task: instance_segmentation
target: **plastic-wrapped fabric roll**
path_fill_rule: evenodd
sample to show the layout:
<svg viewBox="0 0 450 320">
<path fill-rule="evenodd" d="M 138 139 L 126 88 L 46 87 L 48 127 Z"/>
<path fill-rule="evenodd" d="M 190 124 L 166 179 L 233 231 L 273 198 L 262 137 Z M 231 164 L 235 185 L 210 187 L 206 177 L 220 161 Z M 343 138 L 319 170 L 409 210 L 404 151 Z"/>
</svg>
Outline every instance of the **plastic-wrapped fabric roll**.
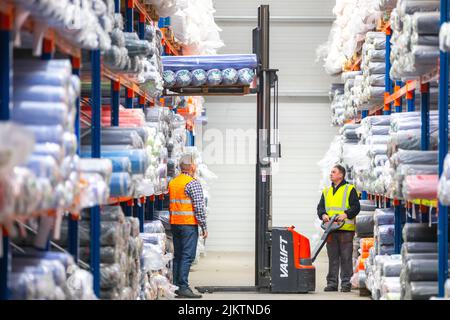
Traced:
<svg viewBox="0 0 450 320">
<path fill-rule="evenodd" d="M 257 59 L 255 54 L 230 54 L 228 55 L 217 55 L 195 56 L 162 56 L 161 58 L 165 70 L 171 70 L 175 71 L 183 69 L 189 70 L 200 69 L 208 70 L 216 68 L 222 70 L 228 68 L 241 69 L 245 68 L 254 69 L 257 67 Z"/>
<path fill-rule="evenodd" d="M 36 260 L 56 260 L 61 263 L 64 267 L 66 269 L 70 266 L 71 266 L 75 263 L 73 259 L 72 255 L 65 253 L 61 252 L 43 251 L 35 251 L 27 250 L 26 254 L 20 253 L 14 253 L 13 258 L 33 258 Z"/>
<path fill-rule="evenodd" d="M 394 245 L 379 245 L 378 248 L 378 254 L 381 255 L 391 255 L 395 253 Z"/>
<path fill-rule="evenodd" d="M 189 86 L 191 84 L 192 80 L 192 75 L 190 71 L 186 70 L 180 70 L 175 73 L 176 82 L 176 86 L 183 87 Z"/>
<path fill-rule="evenodd" d="M 386 225 L 390 225 L 394 224 L 395 220 L 395 216 L 393 208 L 389 208 L 385 209 L 376 209 L 375 211 L 374 218 L 374 222 L 375 226 Z"/>
<path fill-rule="evenodd" d="M 381 86 L 384 84 L 385 80 L 385 75 L 381 74 L 374 74 L 367 77 L 367 84 L 370 86 Z"/>
<path fill-rule="evenodd" d="M 415 260 L 410 260 L 406 263 L 405 270 L 405 281 L 409 282 L 416 281 L 438 281 L 438 260 L 419 259 Z"/>
<path fill-rule="evenodd" d="M 397 7 L 398 12 L 399 16 L 411 15 L 417 12 L 422 12 L 439 11 L 440 8 L 439 1 L 429 0 L 402 0 L 398 2 Z"/>
<path fill-rule="evenodd" d="M 53 86 L 66 87 L 69 83 L 69 79 L 66 74 L 57 72 L 49 72 L 40 70 L 38 71 L 33 71 L 31 74 L 29 71 L 21 70 L 14 70 L 14 86 L 27 86 L 42 85 Z"/>
<path fill-rule="evenodd" d="M 113 132 L 119 132 L 123 134 L 128 134 L 131 132 L 136 132 L 145 144 L 149 138 L 147 129 L 144 127 L 126 127 L 122 126 L 124 127 L 112 127 L 102 128 L 102 134 L 104 133 L 103 132 L 108 135 L 115 135 L 110 133 Z M 102 138 L 103 139 L 103 135 Z M 103 144 L 103 140 L 102 141 Z"/>
<path fill-rule="evenodd" d="M 431 46 L 438 47 L 439 45 L 439 38 L 437 34 L 435 35 L 420 35 L 416 33 L 413 33 L 411 37 L 411 44 L 414 46 Z"/>
<path fill-rule="evenodd" d="M 114 172 L 116 173 L 112 173 L 110 183 L 110 194 L 112 197 L 125 196 L 130 196 L 132 191 L 131 186 L 131 177 L 129 173 L 123 172 Z"/>
<path fill-rule="evenodd" d="M 130 229 L 130 233 L 128 235 L 134 238 L 138 236 L 139 236 L 139 219 L 134 217 L 126 217 L 126 219 L 129 223 L 131 227 Z"/>
<path fill-rule="evenodd" d="M 119 260 L 119 252 L 120 252 L 116 247 L 110 246 L 103 246 L 101 247 L 100 248 L 100 261 L 101 263 L 110 264 L 117 263 Z M 88 246 L 84 247 L 80 247 L 79 250 L 79 256 L 81 260 L 87 263 L 90 263 L 90 248 L 91 247 Z"/>
<path fill-rule="evenodd" d="M 176 82 L 176 79 L 175 72 L 174 72 L 170 70 L 166 70 L 163 72 L 163 76 L 164 84 L 165 86 L 170 88 L 171 87 L 175 86 Z"/>
<path fill-rule="evenodd" d="M 63 135 L 64 131 L 62 126 L 59 125 L 55 126 L 34 126 L 28 125 L 23 127 L 30 131 L 34 134 L 35 140 L 38 143 L 55 143 L 60 145 L 62 143 Z"/>
<path fill-rule="evenodd" d="M 118 289 L 116 288 L 112 288 L 114 289 L 109 289 L 101 290 L 100 293 L 100 299 L 107 300 L 120 300 L 120 293 Z"/>
<path fill-rule="evenodd" d="M 403 264 L 401 259 L 397 259 L 397 260 L 386 261 L 383 265 L 383 276 L 388 277 L 399 277 L 402 269 Z"/>
<path fill-rule="evenodd" d="M 125 157 L 112 157 L 108 159 L 112 162 L 112 171 L 115 172 L 124 172 L 131 173 L 131 160 Z"/>
<path fill-rule="evenodd" d="M 207 80 L 207 74 L 205 70 L 201 69 L 196 69 L 191 72 L 192 76 L 192 85 L 195 86 L 201 86 L 205 84 Z"/>
<path fill-rule="evenodd" d="M 411 260 L 436 260 L 438 259 L 438 255 L 437 250 L 436 252 L 420 253 L 406 253 L 402 252 L 402 260 L 403 264 L 405 264 Z"/>
<path fill-rule="evenodd" d="M 363 211 L 375 211 L 376 209 L 376 205 L 374 201 L 370 200 L 360 200 L 360 210 Z"/>
<path fill-rule="evenodd" d="M 52 143 L 38 143 L 40 144 L 35 144 L 33 152 L 34 155 L 45 156 L 52 156 L 55 160 L 58 163 L 62 161 L 63 155 L 62 149 L 60 145 Z"/>
<path fill-rule="evenodd" d="M 126 275 L 122 272 L 119 264 L 115 263 L 116 264 L 101 264 L 100 271 L 100 287 L 103 289 L 108 289 L 123 286 L 126 280 L 125 279 Z"/>
<path fill-rule="evenodd" d="M 40 274 L 44 274 L 48 273 L 53 279 L 54 285 L 61 286 L 65 284 L 66 276 L 66 271 L 63 265 L 59 261 L 55 260 L 45 260 L 30 258 L 17 258 L 12 265 L 11 271 L 14 273 L 21 272 L 27 273 L 28 272 Z"/>
<path fill-rule="evenodd" d="M 238 82 L 243 85 L 249 85 L 253 82 L 255 75 L 252 69 L 245 68 L 243 69 L 238 70 Z"/>
<path fill-rule="evenodd" d="M 373 235 L 374 225 L 373 212 L 360 212 L 356 217 L 356 233 L 357 233 L 359 237 L 372 237 Z"/>
<path fill-rule="evenodd" d="M 128 157 L 131 162 L 131 169 L 133 174 L 143 174 L 148 166 L 148 157 L 146 151 L 137 149 L 136 150 L 110 151 L 102 151 L 101 156 L 105 158 L 110 158 L 110 157 L 114 158 L 119 157 Z M 82 152 L 82 157 L 90 157 L 90 153 L 86 152 Z"/>
<path fill-rule="evenodd" d="M 159 220 L 153 220 L 155 221 L 148 222 L 144 224 L 144 233 L 163 233 L 165 232 L 164 227 L 161 221 Z"/>
<path fill-rule="evenodd" d="M 213 86 L 221 84 L 222 80 L 222 72 L 218 69 L 211 69 L 207 71 L 207 84 Z"/>
<path fill-rule="evenodd" d="M 412 23 L 413 31 L 419 34 L 428 34 L 426 35 L 434 34 L 439 34 L 440 18 L 440 12 L 415 12 L 412 16 Z"/>
<path fill-rule="evenodd" d="M 104 221 L 124 223 L 125 221 L 125 216 L 120 205 L 113 205 L 109 206 L 103 206 L 101 212 L 101 219 L 102 223 Z M 82 212 L 82 219 L 85 220 L 90 220 L 90 212 L 89 210 L 85 210 L 83 211 Z"/>
<path fill-rule="evenodd" d="M 52 181 L 55 181 L 57 178 L 59 170 L 58 166 L 54 158 L 50 156 L 43 156 L 33 155 L 28 158 L 26 165 L 27 169 L 28 168 L 38 177 L 44 178 L 48 178 Z"/>
<path fill-rule="evenodd" d="M 419 65 L 436 64 L 437 64 L 437 60 L 439 56 L 439 49 L 436 45 L 436 47 L 432 46 L 423 46 L 415 45 L 417 46 L 413 46 L 412 51 L 415 63 Z"/>
<path fill-rule="evenodd" d="M 34 86 L 21 86 L 15 89 L 13 98 L 15 102 L 29 101 L 42 102 L 55 102 L 66 103 L 70 101 L 68 96 L 68 92 L 65 88 L 61 87 L 52 86 L 44 85 L 38 85 Z"/>
<path fill-rule="evenodd" d="M 390 159 L 395 165 L 404 164 L 426 164 L 430 165 L 432 164 L 437 165 L 438 155 L 437 151 L 427 151 L 405 150 L 400 150 Z"/>
<path fill-rule="evenodd" d="M 378 227 L 378 233 L 377 237 L 378 239 L 378 243 L 381 245 L 389 245 L 394 244 L 394 233 L 395 229 L 394 225 L 383 225 Z"/>
<path fill-rule="evenodd" d="M 119 222 L 111 221 L 102 221 L 101 223 L 100 242 L 101 246 L 113 246 L 117 244 L 120 240 L 120 235 L 121 225 Z M 79 230 L 80 246 L 88 246 L 90 243 L 90 221 L 81 221 L 79 225 Z M 61 225 L 61 236 L 59 240 L 53 240 L 58 244 L 63 246 L 67 244 L 68 238 L 68 225 L 65 219 Z"/>
<path fill-rule="evenodd" d="M 437 242 L 417 242 L 409 241 L 404 243 L 403 242 L 401 252 L 405 254 L 416 253 L 432 253 L 437 252 L 438 249 Z"/>
<path fill-rule="evenodd" d="M 404 295 L 403 299 L 410 300 L 427 300 L 434 296 L 438 295 L 438 283 L 433 281 L 418 281 L 416 282 L 410 282 L 406 283 Z"/>
<path fill-rule="evenodd" d="M 416 175 L 433 175 L 437 174 L 438 169 L 437 165 L 428 165 L 406 164 L 402 164 L 397 167 L 396 174 L 399 175 L 407 176 Z"/>
<path fill-rule="evenodd" d="M 79 167 L 80 171 L 90 173 L 97 173 L 101 175 L 105 180 L 109 180 L 111 176 L 113 170 L 111 160 L 107 159 L 80 159 L 79 163 Z"/>
<path fill-rule="evenodd" d="M 385 72 L 385 63 L 383 62 L 369 62 L 366 71 L 368 75 L 379 74 L 384 74 Z"/>
<path fill-rule="evenodd" d="M 238 80 L 239 76 L 237 70 L 232 68 L 228 68 L 223 70 L 222 71 L 222 83 L 226 85 L 234 85 Z"/>
<path fill-rule="evenodd" d="M 144 143 L 139 135 L 135 131 L 127 130 L 102 130 L 101 139 L 102 145 L 132 145 L 133 148 L 140 149 L 144 147 Z M 90 144 L 91 138 L 90 134 L 83 137 L 82 142 L 84 144 Z M 120 126 L 119 129 L 123 129 Z"/>
<path fill-rule="evenodd" d="M 421 199 L 426 199 L 433 200 L 437 198 L 438 176 L 436 175 L 409 175 L 411 176 L 406 176 L 403 185 L 403 194 L 404 198 L 408 200 Z"/>
<path fill-rule="evenodd" d="M 402 234 L 404 242 L 437 242 L 437 228 L 435 224 L 429 226 L 428 223 L 408 223 L 403 227 Z"/>
</svg>

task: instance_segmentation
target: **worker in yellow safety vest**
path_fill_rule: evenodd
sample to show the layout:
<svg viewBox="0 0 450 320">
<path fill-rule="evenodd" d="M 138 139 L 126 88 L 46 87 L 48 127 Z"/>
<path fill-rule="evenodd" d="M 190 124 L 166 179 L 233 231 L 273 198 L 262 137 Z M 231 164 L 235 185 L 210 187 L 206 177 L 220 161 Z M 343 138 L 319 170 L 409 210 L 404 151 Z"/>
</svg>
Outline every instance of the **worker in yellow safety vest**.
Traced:
<svg viewBox="0 0 450 320">
<path fill-rule="evenodd" d="M 353 240 L 355 232 L 355 218 L 360 211 L 360 206 L 358 194 L 354 186 L 345 181 L 346 169 L 337 163 L 332 169 L 330 174 L 331 186 L 325 188 L 322 193 L 321 199 L 317 207 L 317 213 L 319 218 L 325 222 L 329 222 L 332 216 L 337 215 L 336 221 L 340 222 L 345 221 L 345 224 L 335 232 L 329 235 L 326 244 L 329 263 L 329 269 L 327 277 L 327 285 L 323 291 L 338 291 L 339 271 L 340 268 L 341 288 L 341 292 L 351 292 L 351 286 L 350 280 L 353 273 L 352 261 L 353 247 Z"/>
<path fill-rule="evenodd" d="M 170 215 L 170 220 L 174 249 L 173 272 L 173 283 L 180 288 L 176 292 L 178 298 L 201 298 L 202 296 L 193 292 L 188 283 L 188 278 L 192 262 L 195 260 L 200 227 L 204 239 L 208 236 L 206 221 L 206 212 L 202 187 L 200 183 L 194 178 L 196 167 L 192 154 L 185 154 L 179 159 L 180 174 L 170 181 L 168 188 L 170 201 L 169 209 Z"/>
</svg>

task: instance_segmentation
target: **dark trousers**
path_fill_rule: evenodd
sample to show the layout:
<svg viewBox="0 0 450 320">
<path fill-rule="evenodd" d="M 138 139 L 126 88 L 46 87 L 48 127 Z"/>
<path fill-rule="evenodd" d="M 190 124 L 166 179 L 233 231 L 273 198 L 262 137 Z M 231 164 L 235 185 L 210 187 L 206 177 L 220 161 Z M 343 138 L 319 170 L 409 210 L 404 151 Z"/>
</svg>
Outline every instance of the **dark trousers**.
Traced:
<svg viewBox="0 0 450 320">
<path fill-rule="evenodd" d="M 172 223 L 171 228 L 173 239 L 174 249 L 173 272 L 174 283 L 181 290 L 185 289 L 189 287 L 188 280 L 191 264 L 195 260 L 198 238 L 198 225 L 173 225 Z"/>
<path fill-rule="evenodd" d="M 329 262 L 329 269 L 327 277 L 327 284 L 328 286 L 337 288 L 339 281 L 339 270 L 340 268 L 341 287 L 351 287 L 350 279 L 353 273 L 352 258 L 354 232 L 346 231 L 338 231 L 329 235 L 326 246 Z"/>
</svg>

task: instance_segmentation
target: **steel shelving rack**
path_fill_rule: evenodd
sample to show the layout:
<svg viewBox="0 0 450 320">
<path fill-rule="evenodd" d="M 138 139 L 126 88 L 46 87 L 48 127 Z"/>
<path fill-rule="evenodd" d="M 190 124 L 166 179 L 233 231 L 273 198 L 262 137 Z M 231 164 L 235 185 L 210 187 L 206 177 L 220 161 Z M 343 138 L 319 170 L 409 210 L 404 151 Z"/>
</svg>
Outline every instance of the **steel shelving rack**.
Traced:
<svg viewBox="0 0 450 320">
<path fill-rule="evenodd" d="M 429 150 L 430 140 L 429 124 L 430 96 L 430 81 L 439 80 L 439 95 L 438 106 L 439 128 L 438 152 L 439 168 L 439 177 L 443 174 L 444 159 L 448 152 L 448 110 L 449 58 L 447 52 L 440 51 L 439 67 L 416 80 L 410 80 L 405 83 L 391 80 L 389 75 L 391 66 L 390 59 L 392 31 L 389 22 L 379 29 L 386 34 L 386 54 L 385 87 L 384 106 L 370 112 L 366 111 L 361 111 L 361 118 L 373 115 L 390 115 L 392 111 L 396 112 L 403 112 L 403 96 L 406 100 L 406 112 L 415 111 L 415 94 L 418 89 L 421 94 L 420 104 L 421 114 L 421 150 Z M 394 250 L 396 254 L 400 253 L 402 241 L 402 205 L 406 208 L 407 214 L 406 223 L 423 222 L 430 222 L 427 213 L 437 209 L 438 217 L 438 260 L 439 266 L 438 273 L 439 297 L 444 297 L 444 286 L 448 276 L 448 207 L 440 203 L 437 199 L 433 200 L 416 199 L 412 201 L 401 201 L 395 198 L 390 199 L 382 195 L 368 194 L 363 190 L 362 199 L 371 199 L 376 200 L 377 206 L 383 199 L 387 208 L 393 203 L 395 215 Z M 440 0 L 440 24 L 449 21 L 449 0 Z M 411 216 L 411 211 L 415 205 L 419 205 L 420 219 Z"/>
<path fill-rule="evenodd" d="M 143 108 L 155 106 L 155 100 L 139 88 L 138 84 L 125 75 L 115 73 L 103 65 L 99 49 L 89 52 L 92 66 L 91 75 L 91 99 L 92 117 L 91 121 L 92 139 L 92 148 L 91 153 L 93 158 L 101 158 L 101 111 L 102 103 L 101 80 L 103 76 L 111 81 L 111 126 L 119 126 L 120 89 L 124 86 L 126 97 L 126 107 L 134 107 L 134 96 L 138 96 L 138 107 Z M 9 121 L 9 109 L 11 97 L 10 87 L 12 78 L 10 71 L 13 61 L 12 31 L 14 16 L 14 6 L 12 1 L 5 1 L 0 4 L 0 121 Z M 80 76 L 82 50 L 73 45 L 54 30 L 50 29 L 46 33 L 43 40 L 43 52 L 41 59 L 47 60 L 52 59 L 54 52 L 58 51 L 70 57 L 72 64 L 72 74 Z M 100 293 L 100 206 L 96 206 L 91 209 L 91 270 L 93 274 L 94 291 L 98 297 Z M 155 24 L 141 0 L 127 0 L 125 5 L 126 19 L 126 31 L 134 32 L 134 15 L 138 14 L 137 31 L 140 38 L 144 38 L 145 24 Z M 0 300 L 8 300 L 8 274 L 11 264 L 9 255 L 10 251 L 10 241 L 5 228 L 0 225 L 3 255 L 0 259 Z M 77 262 L 79 245 L 78 230 L 79 216 L 70 213 L 69 222 L 69 241 L 68 245 L 69 251 Z M 75 133 L 80 143 L 80 99 L 77 99 L 76 106 Z M 140 230 L 143 231 L 145 197 L 140 197 L 139 202 L 138 217 L 140 221 Z M 111 198 L 109 204 L 127 202 L 129 206 L 128 214 L 131 216 L 133 199 L 128 197 L 122 198 Z M 155 196 L 149 196 L 147 203 L 148 210 L 152 213 Z M 34 22 L 31 18 L 23 25 L 23 30 L 32 30 Z M 121 13 L 121 0 L 115 0 L 115 13 Z"/>
</svg>

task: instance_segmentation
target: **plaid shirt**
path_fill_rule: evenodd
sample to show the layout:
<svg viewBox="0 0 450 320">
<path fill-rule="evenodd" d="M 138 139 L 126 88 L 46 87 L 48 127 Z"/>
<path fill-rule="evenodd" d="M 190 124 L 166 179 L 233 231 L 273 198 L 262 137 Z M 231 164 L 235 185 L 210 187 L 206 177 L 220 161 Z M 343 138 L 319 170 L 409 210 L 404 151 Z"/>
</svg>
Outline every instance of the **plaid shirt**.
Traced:
<svg viewBox="0 0 450 320">
<path fill-rule="evenodd" d="M 194 179 L 186 185 L 185 190 L 186 195 L 191 198 L 194 208 L 194 213 L 197 220 L 199 224 L 203 231 L 203 232 L 207 231 L 206 216 L 206 212 L 202 187 L 198 181 Z M 192 176 L 186 173 L 181 173 L 187 175 Z"/>
</svg>

